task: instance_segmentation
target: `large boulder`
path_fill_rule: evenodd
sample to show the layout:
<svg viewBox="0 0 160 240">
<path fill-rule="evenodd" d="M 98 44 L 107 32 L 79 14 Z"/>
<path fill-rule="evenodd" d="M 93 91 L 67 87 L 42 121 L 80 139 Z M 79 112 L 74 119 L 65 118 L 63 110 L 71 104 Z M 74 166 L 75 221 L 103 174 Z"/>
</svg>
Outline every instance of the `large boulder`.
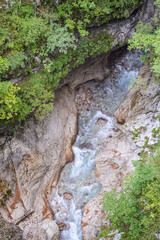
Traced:
<svg viewBox="0 0 160 240">
<path fill-rule="evenodd" d="M 153 112 L 156 111 L 156 107 L 159 101 L 159 94 L 160 88 L 159 84 L 155 81 L 153 74 L 150 72 L 148 63 L 141 68 L 137 82 L 133 88 L 128 94 L 125 98 L 121 105 L 118 107 L 114 114 L 116 118 L 118 123 L 122 124 L 126 122 L 130 119 L 142 113 L 145 114 L 151 111 Z"/>
<path fill-rule="evenodd" d="M 5 240 L 23 240 L 23 236 L 22 235 L 23 233 L 21 229 L 17 226 L 12 223 L 10 223 L 5 220 L 1 217 L 0 218 L 0 239 Z"/>
<path fill-rule="evenodd" d="M 58 240 L 59 238 L 59 232 L 60 234 L 59 228 L 55 221 L 53 221 L 49 219 L 45 219 L 42 223 L 41 225 L 41 229 L 42 233 L 41 235 L 42 239 L 49 240 Z"/>
</svg>

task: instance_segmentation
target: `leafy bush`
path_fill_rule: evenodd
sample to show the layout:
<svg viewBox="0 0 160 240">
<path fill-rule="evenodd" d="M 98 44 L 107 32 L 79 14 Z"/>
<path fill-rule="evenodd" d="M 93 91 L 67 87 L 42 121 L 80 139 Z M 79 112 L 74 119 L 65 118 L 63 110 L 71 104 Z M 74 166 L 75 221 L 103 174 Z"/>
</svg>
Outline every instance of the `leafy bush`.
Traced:
<svg viewBox="0 0 160 240">
<path fill-rule="evenodd" d="M 12 118 L 13 118 L 18 115 L 21 110 L 21 102 L 19 96 L 18 98 L 18 93 L 20 89 L 19 87 L 15 86 L 10 82 L 0 82 L 0 120 L 8 120 Z"/>
<path fill-rule="evenodd" d="M 139 239 L 150 240 L 157 239 L 155 234 L 159 234 L 160 230 L 160 151 L 159 149 L 160 145 L 160 141 L 155 150 L 150 154 L 143 156 L 140 161 L 134 162 L 135 170 L 134 174 L 128 176 L 125 183 L 124 190 L 120 191 L 119 193 L 114 190 L 110 192 L 105 193 L 103 201 L 104 209 L 107 214 L 107 219 L 110 219 L 110 226 L 106 228 L 104 226 L 104 231 L 99 235 L 105 237 L 109 234 L 111 234 L 111 239 L 113 239 L 115 230 L 117 230 L 122 233 L 121 239 L 135 240 Z"/>
<path fill-rule="evenodd" d="M 54 51 L 58 49 L 58 51 L 66 54 L 68 49 L 71 48 L 76 48 L 75 41 L 76 43 L 76 39 L 75 37 L 72 33 L 68 32 L 67 26 L 62 27 L 61 25 L 57 24 L 50 24 L 49 30 L 46 35 L 47 39 L 47 43 L 46 44 L 47 48 L 47 52 L 50 53 L 54 53 Z"/>
<path fill-rule="evenodd" d="M 74 2 L 71 0 L 66 1 L 68 2 L 63 2 L 63 1 L 59 3 L 56 7 L 54 2 L 54 5 L 55 9 L 56 9 L 60 19 L 65 22 L 66 25 L 72 30 L 76 28 L 77 28 L 79 32 L 82 37 L 88 34 L 87 30 L 86 32 L 86 27 L 90 24 L 96 23 L 97 24 L 102 24 L 111 19 L 112 18 L 119 18 L 128 17 L 130 13 L 130 12 L 134 7 L 139 6 L 142 2 L 143 1 L 135 0 L 128 0 L 130 1 L 123 0 L 119 1 L 105 0 L 75 0 Z"/>
<path fill-rule="evenodd" d="M 39 119 L 43 119 L 45 115 L 48 115 L 52 111 L 53 107 L 54 97 L 54 93 L 55 87 L 49 84 L 51 76 L 42 71 L 36 74 L 33 74 L 24 82 L 19 85 L 19 87 L 15 86 L 10 82 L 0 82 L 0 127 L 5 125 L 14 123 L 16 121 L 21 122 L 23 119 L 24 121 L 30 112 L 34 111 L 35 117 Z"/>
<path fill-rule="evenodd" d="M 12 191 L 9 187 L 9 183 L 5 180 L 1 178 L 0 179 L 0 207 L 5 207 L 6 203 L 12 195 Z"/>
<path fill-rule="evenodd" d="M 94 57 L 110 50 L 113 40 L 109 35 L 107 30 L 99 34 L 92 35 L 87 31 L 87 27 L 93 23 L 99 25 L 106 22 L 111 19 L 116 18 L 127 17 L 133 8 L 141 5 L 141 0 L 118 1 L 104 0 L 106 1 L 97 0 L 53 1 L 45 0 L 38 4 L 34 1 L 30 0 L 22 1 L 16 0 L 7 2 L 11 6 L 7 9 L 0 10 L 0 79 L 4 88 L 1 92 L 1 99 L 5 90 L 13 102 L 9 110 L 5 101 L 1 100 L 1 111 L 0 126 L 16 121 L 20 122 L 25 119 L 30 112 L 34 111 L 36 116 L 42 118 L 52 110 L 55 89 L 61 79 L 67 76 L 68 72 L 80 65 L 84 63 L 86 58 L 90 56 Z M 20 84 L 20 89 L 11 83 L 9 84 L 8 79 L 12 76 L 17 77 L 19 75 L 27 76 L 24 82 Z M 33 67 L 41 67 L 42 70 L 37 74 L 34 75 Z M 31 74 L 29 78 L 27 74 Z"/>
<path fill-rule="evenodd" d="M 157 78 L 159 78 L 160 74 L 160 43 L 159 45 L 160 39 L 160 27 L 159 22 L 160 24 L 160 19 L 157 15 L 153 20 L 154 26 L 152 26 L 148 23 L 144 25 L 144 24 L 140 22 L 137 27 L 136 29 L 136 33 L 134 35 L 130 41 L 129 39 L 129 45 L 130 43 L 129 49 L 136 48 L 137 48 L 144 51 L 145 52 L 145 56 L 144 60 L 145 60 L 149 59 L 151 64 L 151 69 L 154 73 Z M 158 0 L 154 2 L 159 10 L 160 8 L 160 0 Z"/>
<path fill-rule="evenodd" d="M 7 59 L 6 58 L 2 58 L 0 55 L 0 73 L 3 77 L 5 74 L 9 69 L 10 65 Z"/>
<path fill-rule="evenodd" d="M 8 60 L 11 70 L 14 70 L 18 68 L 19 67 L 23 68 L 24 66 L 25 68 L 25 62 L 27 59 L 26 55 L 23 53 L 25 52 L 11 51 L 8 55 L 6 59 Z"/>
<path fill-rule="evenodd" d="M 35 117 L 41 119 L 43 119 L 45 115 L 47 115 L 52 111 L 53 107 L 54 94 L 54 90 L 55 90 L 53 86 L 48 84 L 51 76 L 46 74 L 46 73 L 42 71 L 37 74 L 32 74 L 26 82 L 21 85 L 21 91 L 20 96 L 22 100 L 25 107 L 24 106 L 23 114 L 25 118 L 27 116 L 29 112 L 34 111 L 35 111 Z"/>
</svg>

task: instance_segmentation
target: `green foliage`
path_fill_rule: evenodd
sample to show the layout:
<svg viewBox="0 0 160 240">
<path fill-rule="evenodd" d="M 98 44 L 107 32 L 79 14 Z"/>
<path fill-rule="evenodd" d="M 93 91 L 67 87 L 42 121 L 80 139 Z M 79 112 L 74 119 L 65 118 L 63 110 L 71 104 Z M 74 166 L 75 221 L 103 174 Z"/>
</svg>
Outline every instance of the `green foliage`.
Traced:
<svg viewBox="0 0 160 240">
<path fill-rule="evenodd" d="M 52 110 L 54 97 L 54 92 L 56 87 L 61 79 L 67 76 L 68 72 L 85 62 L 85 59 L 91 56 L 94 57 L 110 50 L 112 46 L 113 39 L 109 35 L 107 30 L 101 33 L 89 34 L 87 27 L 91 24 L 99 25 L 104 23 L 113 18 L 118 18 L 127 17 L 132 9 L 141 5 L 141 0 L 118 1 L 104 0 L 106 1 L 98 0 L 53 1 L 47 0 L 41 1 L 41 4 L 37 4 L 36 1 L 30 0 L 23 1 L 15 0 L 16 1 L 9 1 L 10 8 L 1 10 L 0 11 L 0 82 L 0 99 L 0 126 L 11 124 L 15 121 L 20 122 L 26 118 L 29 113 L 34 112 L 36 117 L 42 118 Z M 18 87 L 7 81 L 12 76 L 16 77 L 22 75 L 27 77 Z M 40 67 L 40 72 L 35 74 L 33 70 L 34 67 Z"/>
<path fill-rule="evenodd" d="M 6 203 L 12 195 L 12 191 L 9 187 L 9 185 L 7 181 L 1 178 L 0 179 L 0 207 L 4 207 Z"/>
<path fill-rule="evenodd" d="M 75 37 L 72 33 L 68 32 L 67 26 L 62 27 L 61 25 L 57 24 L 50 24 L 49 30 L 46 35 L 47 39 L 46 48 L 47 46 L 47 52 L 50 53 L 54 53 L 55 50 L 57 50 L 61 53 L 65 53 L 66 54 L 68 49 L 71 48 L 76 48 L 75 41 L 76 43 L 76 39 Z"/>
<path fill-rule="evenodd" d="M 21 110 L 21 106 L 20 99 L 17 95 L 18 95 L 18 91 L 21 89 L 19 87 L 15 86 L 10 82 L 0 82 L 0 120 L 8 120 L 18 115 L 18 114 Z"/>
<path fill-rule="evenodd" d="M 108 34 L 108 31 L 104 31 L 99 34 L 95 35 L 96 36 L 90 35 L 88 38 L 79 40 L 79 43 L 76 48 L 72 48 L 68 50 L 67 54 L 63 53 L 59 55 L 54 59 L 50 61 L 50 65 L 46 66 L 47 69 L 48 67 L 48 71 L 54 73 L 53 76 L 53 82 L 58 84 L 58 83 L 62 78 L 66 77 L 69 71 L 84 63 L 86 58 L 90 56 L 94 57 L 104 52 L 108 52 L 111 49 L 113 40 Z"/>
<path fill-rule="evenodd" d="M 107 219 L 110 219 L 110 226 L 104 229 L 100 235 L 105 237 L 111 232 L 111 239 L 113 239 L 115 230 L 119 230 L 122 234 L 120 239 L 131 240 L 135 240 L 139 239 L 150 240 L 156 239 L 155 234 L 158 234 L 160 230 L 160 153 L 159 149 L 160 145 L 160 141 L 155 151 L 148 155 L 145 154 L 140 161 L 134 162 L 135 170 L 134 174 L 128 176 L 125 183 L 124 190 L 120 191 L 119 193 L 114 190 L 110 192 L 105 193 L 103 201 L 104 210 L 106 211 L 107 215 Z"/>
<path fill-rule="evenodd" d="M 34 16 L 34 11 L 34 7 L 29 5 L 13 4 L 14 8 L 8 9 L 3 12 L 0 12 L 0 52 L 4 59 L 0 59 L 1 62 L 0 67 L 0 79 L 6 77 L 14 70 L 24 67 L 24 62 L 32 62 L 35 56 L 39 54 L 40 50 L 40 46 L 42 45 L 44 36 L 48 28 L 47 23 L 43 18 Z M 30 11 L 30 15 L 26 10 L 32 8 L 33 11 Z"/>
<path fill-rule="evenodd" d="M 8 71 L 10 65 L 7 59 L 6 58 L 2 58 L 0 55 L 0 74 L 3 75 Z"/>
<path fill-rule="evenodd" d="M 8 55 L 6 59 L 8 60 L 11 70 L 15 70 L 19 67 L 24 68 L 25 66 L 25 62 L 27 59 L 26 55 L 23 53 L 25 52 L 11 51 Z"/>
<path fill-rule="evenodd" d="M 128 17 L 130 13 L 130 12 L 135 6 L 139 6 L 142 2 L 138 0 L 131 0 L 127 1 L 123 0 L 119 1 L 105 0 L 77 0 L 73 1 L 71 0 L 66 1 L 68 2 L 64 2 L 62 1 L 56 8 L 56 9 L 61 20 L 63 22 L 72 30 L 76 28 L 77 28 L 79 32 L 82 37 L 89 34 L 86 30 L 86 28 L 90 23 L 102 24 L 109 20 L 113 17 L 113 18 L 117 18 Z"/>
<path fill-rule="evenodd" d="M 29 113 L 34 112 L 36 118 L 43 119 L 45 115 L 47 115 L 51 112 L 53 108 L 54 94 L 55 86 L 50 84 L 52 76 L 42 71 L 36 74 L 33 74 L 24 82 L 19 85 L 19 87 L 15 86 L 10 82 L 0 82 L 0 127 L 6 125 L 14 123 L 16 121 L 20 122 L 27 117 Z"/>
<path fill-rule="evenodd" d="M 41 119 L 43 119 L 45 115 L 47 115 L 51 112 L 53 108 L 54 92 L 54 88 L 53 86 L 49 84 L 50 78 L 51 76 L 46 74 L 46 73 L 42 71 L 37 74 L 32 74 L 26 82 L 21 85 L 21 91 L 20 95 L 23 102 L 23 104 L 24 108 L 22 113 L 25 119 L 29 112 L 34 111 L 35 113 L 35 117 Z"/>
<path fill-rule="evenodd" d="M 160 43 L 159 45 L 160 39 L 160 26 L 159 24 L 160 20 L 158 16 L 157 16 L 153 19 L 154 25 L 154 27 L 153 27 L 148 23 L 144 25 L 144 24 L 140 22 L 137 27 L 136 29 L 136 33 L 134 35 L 130 41 L 129 39 L 129 45 L 130 43 L 129 49 L 136 48 L 137 48 L 144 51 L 145 53 L 145 58 L 143 59 L 147 60 L 149 59 L 151 63 L 151 69 L 154 73 L 157 78 L 159 78 L 160 74 Z M 156 4 L 159 9 L 160 7 L 160 0 L 158 0 L 154 2 Z"/>
<path fill-rule="evenodd" d="M 146 127 L 142 126 L 141 125 L 138 129 L 134 128 L 134 130 L 130 132 L 135 136 L 133 137 L 138 137 L 141 133 L 146 131 L 148 129 Z"/>
<path fill-rule="evenodd" d="M 156 138 L 157 136 L 160 140 L 160 127 L 158 128 L 154 128 L 152 131 L 152 136 Z"/>
</svg>

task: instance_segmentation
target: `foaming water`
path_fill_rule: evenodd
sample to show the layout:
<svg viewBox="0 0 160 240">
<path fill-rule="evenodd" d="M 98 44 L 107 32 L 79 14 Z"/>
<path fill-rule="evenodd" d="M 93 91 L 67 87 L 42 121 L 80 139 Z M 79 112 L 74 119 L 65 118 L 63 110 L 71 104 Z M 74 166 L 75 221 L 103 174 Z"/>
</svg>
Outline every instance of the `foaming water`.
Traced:
<svg viewBox="0 0 160 240">
<path fill-rule="evenodd" d="M 98 152 L 105 147 L 110 138 L 117 134 L 114 124 L 113 112 L 114 112 L 126 95 L 128 91 L 128 86 L 136 80 L 138 74 L 138 70 L 141 65 L 138 59 L 138 53 L 134 53 L 128 52 L 125 57 L 126 65 L 122 66 L 118 64 L 114 66 L 117 73 L 113 78 L 108 78 L 101 82 L 94 81 L 86 83 L 85 86 L 92 94 L 92 100 L 89 109 L 82 109 L 79 113 L 78 119 L 79 125 L 78 135 L 75 143 L 73 147 L 75 158 L 74 162 L 67 164 L 62 170 L 59 181 L 56 187 L 52 189 L 52 193 L 49 197 L 49 201 L 55 215 L 56 222 L 62 226 L 60 237 L 60 240 L 82 240 L 82 235 L 81 222 L 83 211 L 85 204 L 97 195 L 101 189 L 101 185 L 95 175 L 96 166 L 95 162 L 95 158 Z"/>
</svg>

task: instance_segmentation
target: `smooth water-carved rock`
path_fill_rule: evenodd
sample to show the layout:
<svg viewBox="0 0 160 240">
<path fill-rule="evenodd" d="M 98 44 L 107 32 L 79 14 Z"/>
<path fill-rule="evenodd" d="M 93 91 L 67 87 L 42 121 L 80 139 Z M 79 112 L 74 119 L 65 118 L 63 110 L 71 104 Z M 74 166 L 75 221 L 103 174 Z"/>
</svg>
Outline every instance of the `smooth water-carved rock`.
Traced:
<svg viewBox="0 0 160 240">
<path fill-rule="evenodd" d="M 141 69 L 141 70 L 139 74 L 140 77 L 137 83 L 133 88 L 128 94 L 122 103 L 115 112 L 114 114 L 115 118 L 116 116 L 117 122 L 122 124 L 126 122 L 130 119 L 133 118 L 139 114 L 143 113 L 143 114 L 147 113 L 151 111 L 154 112 L 159 101 L 159 93 L 160 89 L 159 84 L 156 83 L 152 73 L 150 72 L 149 67 L 148 65 L 144 65 Z"/>
<path fill-rule="evenodd" d="M 59 228 L 56 223 L 55 221 L 48 219 L 46 219 L 42 222 L 41 227 L 41 238 L 45 240 L 58 240 L 59 238 Z"/>
<path fill-rule="evenodd" d="M 84 210 L 82 222 L 83 232 L 83 240 L 95 240 L 97 236 L 100 231 L 102 225 L 105 225 L 106 221 L 106 214 L 103 210 L 103 206 L 101 202 L 105 191 L 110 191 L 114 188 L 121 190 L 123 183 L 123 177 L 129 173 L 134 170 L 132 163 L 132 160 L 136 160 L 139 159 L 138 152 L 136 145 L 132 143 L 130 139 L 126 137 L 124 133 L 120 132 L 119 135 L 111 139 L 106 148 L 102 151 L 96 156 L 96 175 L 102 185 L 102 189 L 100 193 L 96 197 L 86 204 Z"/>
<path fill-rule="evenodd" d="M 77 111 L 74 99 L 74 91 L 69 90 L 67 87 L 64 87 L 57 92 L 53 111 L 49 117 L 43 121 L 37 122 L 32 118 L 27 121 L 23 130 L 17 134 L 17 136 L 6 142 L 2 147 L 0 155 L 1 167 L 0 178 L 4 179 L 8 181 L 12 190 L 13 196 L 6 203 L 6 207 L 0 209 L 2 216 L 14 222 L 18 222 L 24 219 L 27 215 L 32 214 L 32 212 L 40 209 L 43 214 L 43 217 L 49 217 L 49 207 L 44 199 L 51 186 L 55 186 L 58 180 L 60 172 L 64 165 L 68 162 L 73 160 L 72 146 L 77 132 Z"/>
<path fill-rule="evenodd" d="M 118 123 L 120 124 L 124 124 L 125 122 L 127 117 L 134 107 L 138 101 L 139 99 L 139 91 L 140 90 L 132 89 L 127 96 L 123 102 L 120 106 L 115 112 L 114 115 L 116 118 Z"/>
<path fill-rule="evenodd" d="M 73 197 L 71 193 L 66 192 L 66 193 L 63 194 L 63 198 L 69 200 L 71 200 Z"/>
</svg>

